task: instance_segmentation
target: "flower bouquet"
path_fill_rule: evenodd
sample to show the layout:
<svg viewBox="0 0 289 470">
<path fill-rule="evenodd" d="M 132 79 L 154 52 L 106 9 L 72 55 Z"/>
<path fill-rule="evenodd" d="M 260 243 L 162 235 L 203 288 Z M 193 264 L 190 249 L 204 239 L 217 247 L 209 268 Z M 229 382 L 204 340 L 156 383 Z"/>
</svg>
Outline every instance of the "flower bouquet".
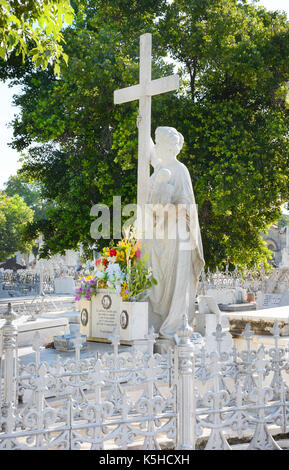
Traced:
<svg viewBox="0 0 289 470">
<path fill-rule="evenodd" d="M 107 247 L 103 248 L 99 258 L 95 261 L 95 269 L 92 275 L 80 278 L 78 282 L 78 286 L 75 292 L 75 300 L 79 301 L 83 296 L 86 300 L 90 300 L 92 296 L 96 295 L 98 289 L 113 289 L 121 295 L 123 301 L 143 301 L 147 296 L 148 290 L 152 285 L 157 283 L 153 276 L 151 267 L 147 267 L 147 262 L 148 258 L 147 254 L 142 255 L 142 245 L 140 241 L 136 239 L 132 232 L 129 232 L 128 236 L 118 242 L 116 246 Z"/>
</svg>

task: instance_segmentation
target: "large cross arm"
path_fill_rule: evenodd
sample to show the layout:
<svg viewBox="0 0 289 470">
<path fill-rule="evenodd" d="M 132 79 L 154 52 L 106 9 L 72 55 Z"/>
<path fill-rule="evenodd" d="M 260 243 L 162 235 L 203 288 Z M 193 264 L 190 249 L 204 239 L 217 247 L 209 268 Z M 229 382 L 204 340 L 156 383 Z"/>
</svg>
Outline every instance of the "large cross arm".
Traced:
<svg viewBox="0 0 289 470">
<path fill-rule="evenodd" d="M 147 86 L 146 91 L 146 95 L 152 96 L 172 91 L 178 90 L 179 88 L 179 75 L 178 76 L 177 74 L 169 76 L 153 80 Z"/>
<path fill-rule="evenodd" d="M 179 88 L 179 76 L 176 74 L 169 76 L 150 81 L 144 88 L 139 84 L 134 86 L 128 87 L 114 91 L 114 104 L 120 104 L 140 99 L 142 95 L 143 96 L 152 96 L 176 90 Z"/>
<path fill-rule="evenodd" d="M 120 104 L 132 101 L 137 100 L 140 98 L 141 94 L 141 89 L 140 85 L 136 85 L 134 86 L 128 87 L 114 91 L 114 104 Z"/>
</svg>

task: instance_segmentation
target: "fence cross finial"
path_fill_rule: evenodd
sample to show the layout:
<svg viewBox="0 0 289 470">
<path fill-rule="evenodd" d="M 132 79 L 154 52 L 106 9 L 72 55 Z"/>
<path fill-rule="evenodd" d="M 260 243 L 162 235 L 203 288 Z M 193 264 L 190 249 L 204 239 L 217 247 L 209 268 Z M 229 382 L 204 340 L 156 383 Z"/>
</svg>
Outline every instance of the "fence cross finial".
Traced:
<svg viewBox="0 0 289 470">
<path fill-rule="evenodd" d="M 149 346 L 149 354 L 152 355 L 153 355 L 153 350 L 156 338 L 158 337 L 158 333 L 157 335 L 154 331 L 154 327 L 152 326 L 151 326 L 147 335 L 144 336 L 145 339 L 148 340 Z"/>
<path fill-rule="evenodd" d="M 80 351 L 83 346 L 83 344 L 85 340 L 81 334 L 79 329 L 78 331 L 77 329 L 76 335 L 75 333 L 75 338 L 74 338 L 71 340 L 75 348 L 76 360 L 79 360 L 80 358 Z"/>
<path fill-rule="evenodd" d="M 265 357 L 265 349 L 263 343 L 258 350 L 257 353 L 257 359 L 255 362 L 256 369 L 257 373 L 264 373 L 265 371 L 266 362 Z"/>
<path fill-rule="evenodd" d="M 9 301 L 7 308 L 8 306 L 7 311 L 2 314 L 2 318 L 6 320 L 6 324 L 11 324 L 18 316 L 13 310 L 12 305 Z"/>
<path fill-rule="evenodd" d="M 273 325 L 272 329 L 270 329 L 270 333 L 275 337 L 273 338 L 279 338 L 281 331 L 281 330 L 278 325 L 278 323 L 276 320 Z"/>
<path fill-rule="evenodd" d="M 210 358 L 209 369 L 213 377 L 215 375 L 220 375 L 220 373 L 222 366 L 221 366 L 219 353 L 216 351 L 214 351 L 210 353 Z"/>
<path fill-rule="evenodd" d="M 190 343 L 190 337 L 191 337 L 193 333 L 193 329 L 188 323 L 188 318 L 186 313 L 185 312 L 182 316 L 182 324 L 177 330 L 177 335 L 180 339 L 180 344 L 187 344 L 189 341 Z"/>
<path fill-rule="evenodd" d="M 117 355 L 118 353 L 118 348 L 120 344 L 120 336 L 118 332 L 117 328 L 114 328 L 114 329 L 111 336 L 108 337 L 108 338 L 111 342 L 114 348 L 114 354 Z"/>
<path fill-rule="evenodd" d="M 40 360 L 40 351 L 43 347 L 43 339 L 42 339 L 40 334 L 38 330 L 34 335 L 33 339 L 32 348 L 33 350 L 36 354 L 36 363 L 39 364 Z"/>
<path fill-rule="evenodd" d="M 251 339 L 251 338 L 254 334 L 254 332 L 251 328 L 250 324 L 248 323 L 247 323 L 243 332 L 242 331 L 242 335 L 246 338 L 244 339 L 248 342 L 246 343 L 250 343 Z"/>
<path fill-rule="evenodd" d="M 216 327 L 216 331 L 213 334 L 213 336 L 215 336 L 217 342 L 221 342 L 226 334 L 225 332 L 224 334 L 221 323 L 218 323 Z"/>
</svg>

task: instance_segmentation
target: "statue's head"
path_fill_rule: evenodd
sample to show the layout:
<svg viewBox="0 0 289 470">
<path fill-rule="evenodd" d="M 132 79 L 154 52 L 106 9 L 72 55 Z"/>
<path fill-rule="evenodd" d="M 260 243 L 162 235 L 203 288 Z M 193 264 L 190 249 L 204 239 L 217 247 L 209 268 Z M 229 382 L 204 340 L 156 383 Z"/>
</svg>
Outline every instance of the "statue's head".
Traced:
<svg viewBox="0 0 289 470">
<path fill-rule="evenodd" d="M 166 160 L 171 158 L 175 158 L 179 153 L 183 147 L 184 139 L 181 133 L 178 132 L 175 128 L 171 127 L 167 127 L 163 126 L 164 127 L 158 127 L 155 132 L 156 149 L 157 157 L 162 160 Z"/>
</svg>

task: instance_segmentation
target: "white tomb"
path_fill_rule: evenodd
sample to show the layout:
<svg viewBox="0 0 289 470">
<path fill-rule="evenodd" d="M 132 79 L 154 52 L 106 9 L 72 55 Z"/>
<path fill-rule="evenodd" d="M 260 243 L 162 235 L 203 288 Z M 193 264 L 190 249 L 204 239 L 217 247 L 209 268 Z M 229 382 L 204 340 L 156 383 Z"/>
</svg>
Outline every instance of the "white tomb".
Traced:
<svg viewBox="0 0 289 470">
<path fill-rule="evenodd" d="M 282 293 L 267 293 L 259 292 L 257 298 L 257 308 L 260 309 L 268 309 L 272 308 L 277 307 L 289 306 L 289 290 L 287 290 Z"/>
<path fill-rule="evenodd" d="M 62 276 L 64 277 L 55 278 L 54 282 L 55 290 L 55 294 L 58 295 L 64 294 L 69 295 L 73 295 L 75 291 L 75 283 L 74 279 L 70 276 Z"/>
<path fill-rule="evenodd" d="M 34 321 L 29 321 L 26 316 L 22 316 L 16 319 L 14 323 L 17 328 L 18 334 L 18 346 L 21 347 L 25 346 L 29 346 L 33 344 L 33 340 L 36 332 L 39 332 L 40 337 L 40 341 L 42 341 L 43 345 L 47 344 L 53 341 L 53 337 L 56 335 L 69 334 L 69 324 L 67 318 L 43 318 L 39 317 Z M 0 352 L 2 349 L 2 328 L 6 320 L 2 319 L 0 321 Z"/>
<path fill-rule="evenodd" d="M 289 336 L 289 313 L 288 306 L 283 306 L 281 307 L 277 307 L 257 310 L 253 311 L 233 312 L 227 312 L 227 317 L 230 324 L 230 330 L 234 339 L 234 343 L 238 350 L 246 349 L 246 340 L 243 334 L 246 324 L 249 324 L 252 331 L 253 331 L 252 342 L 252 349 L 258 349 L 262 343 L 267 347 L 274 347 L 274 337 L 271 332 L 276 321 L 280 330 L 281 339 L 282 346 L 288 346 Z"/>
<path fill-rule="evenodd" d="M 246 290 L 242 288 L 238 287 L 239 288 L 224 288 L 220 289 L 216 288 L 209 288 L 205 291 L 207 296 L 213 297 L 217 304 L 228 304 L 245 303 L 246 301 Z"/>
</svg>

